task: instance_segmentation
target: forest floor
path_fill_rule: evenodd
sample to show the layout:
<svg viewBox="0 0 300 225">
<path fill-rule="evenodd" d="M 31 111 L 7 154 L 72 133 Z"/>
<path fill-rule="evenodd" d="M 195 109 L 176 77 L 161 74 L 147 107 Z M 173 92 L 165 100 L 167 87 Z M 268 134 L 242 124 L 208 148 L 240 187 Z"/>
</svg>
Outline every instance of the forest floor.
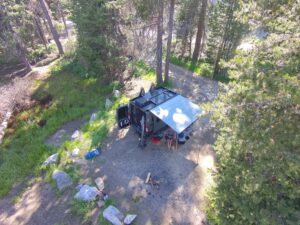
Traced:
<svg viewBox="0 0 300 225">
<path fill-rule="evenodd" d="M 194 126 L 194 134 L 186 144 L 174 151 L 168 150 L 165 144 L 155 145 L 151 143 L 143 150 L 138 149 L 138 138 L 134 131 L 130 129 L 120 130 L 115 126 L 104 142 L 102 155 L 93 161 L 79 160 L 75 162 L 80 167 L 81 183 L 92 183 L 94 179 L 100 176 L 105 179 L 105 190 L 118 208 L 124 213 L 133 213 L 138 215 L 136 224 L 204 224 L 205 218 L 205 201 L 204 190 L 211 183 L 212 177 L 211 170 L 214 166 L 214 152 L 211 146 L 214 142 L 214 132 L 209 123 L 209 118 L 205 117 L 198 120 Z M 13 224 L 47 225 L 52 224 L 83 224 L 82 219 L 72 214 L 71 203 L 75 191 L 67 190 L 59 195 L 50 184 L 41 179 L 32 178 L 24 185 L 20 185 L 12 189 L 8 195 L 0 200 L 0 223 L 4 225 Z M 173 89 L 196 103 L 201 103 L 214 100 L 218 93 L 218 83 L 212 80 L 198 76 L 187 70 L 171 64 L 171 76 Z M 125 94 L 130 97 L 135 96 L 143 85 L 147 91 L 151 82 L 138 78 L 127 82 Z M 100 209 L 96 208 L 90 212 L 89 219 L 85 220 L 85 224 L 99 224 Z M 146 185 L 145 181 L 148 171 L 159 182 L 159 186 Z M 71 129 L 79 129 L 83 122 L 81 118 L 76 126 Z"/>
<path fill-rule="evenodd" d="M 12 112 L 18 108 L 20 109 L 25 107 L 26 108 L 30 101 L 31 96 L 34 91 L 32 87 L 32 83 L 36 80 L 40 79 L 40 76 L 44 76 L 48 71 L 48 69 L 51 65 L 50 63 L 49 65 L 38 67 L 34 67 L 30 73 L 22 73 L 22 72 L 24 69 L 22 65 L 17 65 L 16 67 L 12 68 L 3 69 L 0 75 L 1 80 L 0 81 L 0 91 L 1 95 L 0 108 L 0 125 L 2 122 L 4 117 L 7 112 Z M 16 76 L 15 73 L 19 73 L 17 72 L 21 70 L 21 74 Z"/>
</svg>

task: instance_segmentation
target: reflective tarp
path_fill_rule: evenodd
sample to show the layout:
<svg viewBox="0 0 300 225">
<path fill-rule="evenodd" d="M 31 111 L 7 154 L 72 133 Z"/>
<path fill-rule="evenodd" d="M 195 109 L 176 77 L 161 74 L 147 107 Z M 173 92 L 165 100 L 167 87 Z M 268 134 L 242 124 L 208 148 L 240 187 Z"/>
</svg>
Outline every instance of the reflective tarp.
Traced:
<svg viewBox="0 0 300 225">
<path fill-rule="evenodd" d="M 150 112 L 160 119 L 175 131 L 179 134 L 192 124 L 192 123 L 196 121 L 199 115 L 204 113 L 204 111 L 198 107 L 198 106 L 187 99 L 180 95 L 178 95 L 150 110 Z"/>
</svg>

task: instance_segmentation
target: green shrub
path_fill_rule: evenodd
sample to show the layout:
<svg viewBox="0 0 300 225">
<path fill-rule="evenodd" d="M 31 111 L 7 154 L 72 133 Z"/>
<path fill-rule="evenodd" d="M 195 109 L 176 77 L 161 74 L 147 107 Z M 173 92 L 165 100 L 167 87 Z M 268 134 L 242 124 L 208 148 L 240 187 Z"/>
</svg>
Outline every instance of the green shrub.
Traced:
<svg viewBox="0 0 300 225">
<path fill-rule="evenodd" d="M 34 64 L 43 59 L 47 54 L 48 53 L 47 50 L 46 50 L 44 45 L 37 45 L 36 44 L 35 49 L 29 50 L 28 57 L 29 60 L 31 64 Z"/>
<path fill-rule="evenodd" d="M 111 3 L 111 1 L 105 0 L 100 1 L 98 0 L 92 0 L 88 1 L 84 0 L 73 0 L 70 7 L 72 16 L 72 19 L 76 25 L 78 48 L 77 52 L 78 56 L 78 63 L 86 70 L 94 76 L 98 76 L 108 81 L 111 81 L 117 78 L 121 75 L 125 68 L 125 60 L 123 59 L 121 50 L 123 41 L 125 40 L 125 36 L 120 33 L 116 26 L 119 24 L 118 15 L 118 7 L 114 7 Z M 113 4 L 117 4 L 117 2 Z"/>
<path fill-rule="evenodd" d="M 142 60 L 134 60 L 129 64 L 129 68 L 132 67 L 133 69 L 132 73 L 133 77 L 137 78 L 138 77 L 142 77 L 143 79 L 155 82 L 156 74 L 154 69 L 147 64 Z"/>
<path fill-rule="evenodd" d="M 71 209 L 72 213 L 73 213 L 78 216 L 84 220 L 88 220 L 89 218 L 89 214 L 96 206 L 96 202 L 94 201 L 90 202 L 86 202 L 80 201 L 73 199 L 71 202 Z"/>
</svg>

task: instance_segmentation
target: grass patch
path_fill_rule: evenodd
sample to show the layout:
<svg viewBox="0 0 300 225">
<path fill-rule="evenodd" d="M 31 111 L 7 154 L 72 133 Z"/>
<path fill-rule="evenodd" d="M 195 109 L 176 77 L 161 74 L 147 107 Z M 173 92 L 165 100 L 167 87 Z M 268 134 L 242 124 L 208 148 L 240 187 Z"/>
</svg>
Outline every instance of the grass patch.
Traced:
<svg viewBox="0 0 300 225">
<path fill-rule="evenodd" d="M 136 60 L 138 61 L 134 61 L 128 66 L 133 68 L 133 69 L 132 73 L 134 78 L 140 77 L 145 80 L 148 80 L 154 82 L 152 83 L 156 83 L 156 73 L 154 69 L 143 61 L 144 60 Z M 170 79 L 168 82 L 164 82 L 159 84 L 156 85 L 162 87 L 172 88 L 172 83 Z"/>
<path fill-rule="evenodd" d="M 178 57 L 172 54 L 170 59 L 171 63 L 183 67 L 192 71 L 199 75 L 201 75 L 209 78 L 213 78 L 213 69 L 211 64 L 207 63 L 202 60 L 197 61 L 196 65 L 192 63 L 192 59 L 188 57 Z"/>
<path fill-rule="evenodd" d="M 222 82 L 227 83 L 229 80 L 229 78 L 225 76 L 218 75 L 214 76 L 213 73 L 213 66 L 209 63 L 208 63 L 203 60 L 198 60 L 196 64 L 194 64 L 192 63 L 192 59 L 189 57 L 178 57 L 173 54 L 172 54 L 170 59 L 171 63 L 175 64 L 176 65 L 187 69 L 199 75 Z"/>
<path fill-rule="evenodd" d="M 113 87 L 118 84 L 102 85 L 99 78 L 78 76 L 68 70 L 70 66 L 70 62 L 62 60 L 52 67 L 52 72 L 46 80 L 33 84 L 38 87 L 33 98 L 40 99 L 46 96 L 51 96 L 52 100 L 47 106 L 38 105 L 15 116 L 14 132 L 4 138 L 3 142 L 0 146 L 0 175 L 1 179 L 0 192 L 0 197 L 6 195 L 14 184 L 21 181 L 27 176 L 33 173 L 39 172 L 41 164 L 48 156 L 56 152 L 61 152 L 64 150 L 44 145 L 44 140 L 53 133 L 66 122 L 82 117 L 92 110 L 96 108 L 110 119 L 106 121 L 100 122 L 94 128 L 87 127 L 86 139 L 92 138 L 88 142 L 80 144 L 86 144 L 86 148 L 99 144 L 104 138 L 108 132 L 110 125 L 114 122 L 112 110 L 104 112 L 105 96 L 113 91 Z M 76 143 L 65 143 L 64 147 L 70 147 Z M 38 123 L 43 120 L 47 122 L 41 127 Z M 117 100 L 114 105 L 116 108 Z"/>
<path fill-rule="evenodd" d="M 72 213 L 78 216 L 84 220 L 85 221 L 89 220 L 89 215 L 91 212 L 96 206 L 96 201 L 88 202 L 79 201 L 74 199 L 74 200 L 71 201 L 70 206 L 71 204 L 71 209 Z"/>
<path fill-rule="evenodd" d="M 133 68 L 132 69 L 132 74 L 134 78 L 140 77 L 146 80 L 148 80 L 154 82 L 156 81 L 156 74 L 154 69 L 147 64 L 142 60 L 134 60 L 130 63 L 129 67 Z"/>
</svg>

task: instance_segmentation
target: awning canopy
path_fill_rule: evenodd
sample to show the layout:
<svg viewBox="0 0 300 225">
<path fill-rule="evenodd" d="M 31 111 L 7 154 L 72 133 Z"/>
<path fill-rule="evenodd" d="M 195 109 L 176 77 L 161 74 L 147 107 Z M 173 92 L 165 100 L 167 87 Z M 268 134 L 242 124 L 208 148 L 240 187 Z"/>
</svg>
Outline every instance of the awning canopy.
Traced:
<svg viewBox="0 0 300 225">
<path fill-rule="evenodd" d="M 192 124 L 192 123 L 196 121 L 199 115 L 204 113 L 204 110 L 200 109 L 198 106 L 187 99 L 180 95 L 177 95 L 171 99 L 161 104 L 150 110 L 150 112 L 160 119 L 170 127 L 176 132 L 179 134 Z"/>
</svg>

